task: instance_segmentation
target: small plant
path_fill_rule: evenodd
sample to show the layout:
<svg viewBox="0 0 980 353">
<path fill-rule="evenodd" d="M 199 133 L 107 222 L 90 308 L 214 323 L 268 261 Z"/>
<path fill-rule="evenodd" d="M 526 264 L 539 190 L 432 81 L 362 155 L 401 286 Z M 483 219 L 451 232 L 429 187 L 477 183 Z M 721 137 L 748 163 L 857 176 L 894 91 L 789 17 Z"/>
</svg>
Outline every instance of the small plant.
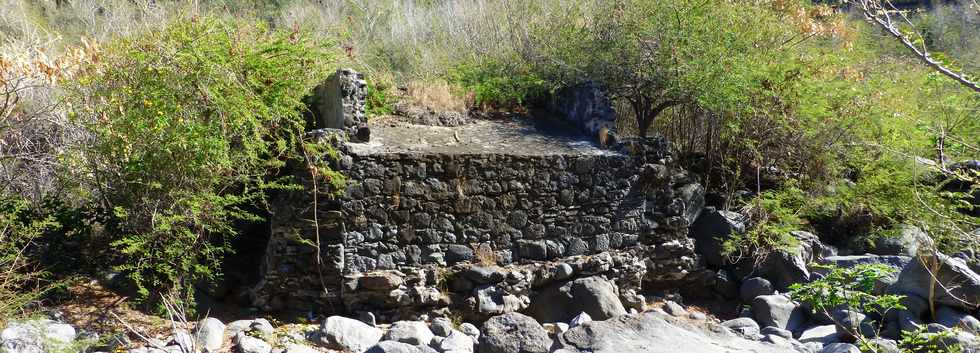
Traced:
<svg viewBox="0 0 980 353">
<path fill-rule="evenodd" d="M 795 300 L 809 304 L 814 311 L 823 313 L 832 318 L 839 327 L 844 327 L 864 346 L 870 346 L 869 337 L 865 336 L 860 328 L 865 323 L 853 323 L 858 327 L 848 327 L 830 314 L 835 307 L 844 306 L 849 310 L 864 313 L 875 313 L 882 317 L 890 310 L 900 310 L 905 308 L 900 301 L 905 296 L 885 294 L 874 294 L 874 288 L 878 281 L 894 272 L 893 268 L 880 264 L 862 264 L 849 268 L 842 268 L 834 266 L 816 266 L 828 271 L 825 277 L 806 283 L 796 283 L 790 286 L 790 296 Z M 880 325 L 871 322 L 872 327 L 876 332 L 880 332 Z"/>
<path fill-rule="evenodd" d="M 792 186 L 788 186 L 781 190 L 767 191 L 750 201 L 742 210 L 751 226 L 744 234 L 733 234 L 731 238 L 723 243 L 723 252 L 735 262 L 745 257 L 750 257 L 754 260 L 761 261 L 772 251 L 787 251 L 799 246 L 798 240 L 790 233 L 798 229 L 804 223 L 799 213 L 803 210 L 805 196 L 802 190 Z"/>
<path fill-rule="evenodd" d="M 964 350 L 958 345 L 949 343 L 950 339 L 956 334 L 956 329 L 949 330 L 936 333 L 928 333 L 925 327 L 921 327 L 916 330 L 902 332 L 901 338 L 898 344 L 902 353 L 960 353 Z"/>
</svg>

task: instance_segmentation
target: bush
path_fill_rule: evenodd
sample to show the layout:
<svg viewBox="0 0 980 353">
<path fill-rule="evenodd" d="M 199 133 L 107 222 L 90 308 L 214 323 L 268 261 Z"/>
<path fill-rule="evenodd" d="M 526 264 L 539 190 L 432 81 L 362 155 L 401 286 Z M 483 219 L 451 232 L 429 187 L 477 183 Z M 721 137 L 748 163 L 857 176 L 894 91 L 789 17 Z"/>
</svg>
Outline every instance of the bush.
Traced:
<svg viewBox="0 0 980 353">
<path fill-rule="evenodd" d="M 304 124 L 302 99 L 327 73 L 331 56 L 323 45 L 314 44 L 307 32 L 299 30 L 270 30 L 263 25 L 239 20 L 201 17 L 175 20 L 162 31 L 152 31 L 113 40 L 70 86 L 72 93 L 72 116 L 89 127 L 95 136 L 81 154 L 88 182 L 102 208 L 111 212 L 112 253 L 116 256 L 119 266 L 136 283 L 143 298 L 154 299 L 169 292 L 180 293 L 187 304 L 193 295 L 191 284 L 197 280 L 214 278 L 220 257 L 229 251 L 228 237 L 235 235 L 234 222 L 260 220 L 250 207 L 263 204 L 268 190 L 288 187 L 288 182 L 273 177 L 289 158 L 298 158 Z"/>
<path fill-rule="evenodd" d="M 61 226 L 52 218 L 35 215 L 26 199 L 4 198 L 0 200 L 0 327 L 4 327 L 4 320 L 15 318 L 26 313 L 28 306 L 40 299 L 44 291 L 50 287 L 49 274 L 42 270 L 35 254 L 38 241 L 48 232 L 56 230 Z"/>
<path fill-rule="evenodd" d="M 790 295 L 793 299 L 810 305 L 813 311 L 822 313 L 832 317 L 831 312 L 835 307 L 843 306 L 852 311 L 878 315 L 875 317 L 884 317 L 887 311 L 905 309 L 900 300 L 904 297 L 899 295 L 880 295 L 874 294 L 875 285 L 878 281 L 894 272 L 892 268 L 879 264 L 863 264 L 848 268 L 842 268 L 831 266 L 823 266 L 829 272 L 823 277 L 808 283 L 796 283 L 790 286 Z M 853 330 L 852 335 L 858 338 L 859 342 L 866 347 L 869 337 L 864 336 L 861 330 Z M 880 325 L 873 325 L 877 333 Z"/>
</svg>

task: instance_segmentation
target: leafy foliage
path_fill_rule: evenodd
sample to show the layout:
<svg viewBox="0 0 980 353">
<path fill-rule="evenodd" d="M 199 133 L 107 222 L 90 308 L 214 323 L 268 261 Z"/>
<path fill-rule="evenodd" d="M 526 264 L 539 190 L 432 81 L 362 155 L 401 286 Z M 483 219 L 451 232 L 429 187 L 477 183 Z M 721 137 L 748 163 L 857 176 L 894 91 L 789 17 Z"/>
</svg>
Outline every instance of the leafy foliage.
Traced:
<svg viewBox="0 0 980 353">
<path fill-rule="evenodd" d="M 94 138 L 81 157 L 104 209 L 111 210 L 115 223 L 113 249 L 120 262 L 119 269 L 129 274 L 146 298 L 172 291 L 183 294 L 186 302 L 192 294 L 191 286 L 196 280 L 214 278 L 219 258 L 229 251 L 226 238 L 235 234 L 233 222 L 260 220 L 248 207 L 262 204 L 267 190 L 286 187 L 285 181 L 269 178 L 288 158 L 296 158 L 304 126 L 302 98 L 324 75 L 330 55 L 324 47 L 313 43 L 307 33 L 299 30 L 270 30 L 261 24 L 207 17 L 175 20 L 165 30 L 116 39 L 72 86 L 73 115 L 94 133 Z"/>
<path fill-rule="evenodd" d="M 956 334 L 956 329 L 948 330 L 935 333 L 928 333 L 926 327 L 920 327 L 919 329 L 911 331 L 903 331 L 899 342 L 898 343 L 899 347 L 903 353 L 958 353 L 963 352 L 963 348 L 958 345 L 948 343 L 950 338 Z"/>
<path fill-rule="evenodd" d="M 14 318 L 24 314 L 28 305 L 33 303 L 50 287 L 49 274 L 41 269 L 37 257 L 32 255 L 36 250 L 36 242 L 42 239 L 45 233 L 58 230 L 61 226 L 53 217 L 35 215 L 28 202 L 21 199 L 5 198 L 0 200 L 0 326 L 4 326 L 4 320 Z"/>
</svg>

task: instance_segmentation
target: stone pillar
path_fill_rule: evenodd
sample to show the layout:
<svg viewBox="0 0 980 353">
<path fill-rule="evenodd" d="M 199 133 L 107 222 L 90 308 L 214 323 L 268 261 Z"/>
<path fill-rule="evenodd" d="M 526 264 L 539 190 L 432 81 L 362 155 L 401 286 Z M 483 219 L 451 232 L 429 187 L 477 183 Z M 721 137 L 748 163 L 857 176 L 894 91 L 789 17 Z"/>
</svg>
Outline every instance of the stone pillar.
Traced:
<svg viewBox="0 0 980 353">
<path fill-rule="evenodd" d="M 365 142 L 370 138 L 365 111 L 367 95 L 367 84 L 362 74 L 350 69 L 345 68 L 337 71 L 316 89 L 317 104 L 315 108 L 318 119 L 317 124 L 319 128 L 341 129 L 347 133 L 351 140 Z"/>
</svg>

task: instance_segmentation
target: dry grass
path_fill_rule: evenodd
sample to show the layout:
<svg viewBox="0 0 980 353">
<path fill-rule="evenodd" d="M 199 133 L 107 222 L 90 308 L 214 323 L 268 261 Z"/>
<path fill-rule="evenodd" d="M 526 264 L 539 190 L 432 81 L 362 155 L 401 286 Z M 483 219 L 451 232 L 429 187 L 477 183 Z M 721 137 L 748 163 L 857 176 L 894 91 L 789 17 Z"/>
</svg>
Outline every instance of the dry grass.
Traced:
<svg viewBox="0 0 980 353">
<path fill-rule="evenodd" d="M 465 111 L 468 105 L 465 97 L 457 93 L 460 89 L 454 89 L 447 81 L 435 79 L 433 80 L 413 80 L 407 84 L 407 100 L 412 103 L 428 107 L 438 111 L 450 111 L 461 112 Z"/>
</svg>

